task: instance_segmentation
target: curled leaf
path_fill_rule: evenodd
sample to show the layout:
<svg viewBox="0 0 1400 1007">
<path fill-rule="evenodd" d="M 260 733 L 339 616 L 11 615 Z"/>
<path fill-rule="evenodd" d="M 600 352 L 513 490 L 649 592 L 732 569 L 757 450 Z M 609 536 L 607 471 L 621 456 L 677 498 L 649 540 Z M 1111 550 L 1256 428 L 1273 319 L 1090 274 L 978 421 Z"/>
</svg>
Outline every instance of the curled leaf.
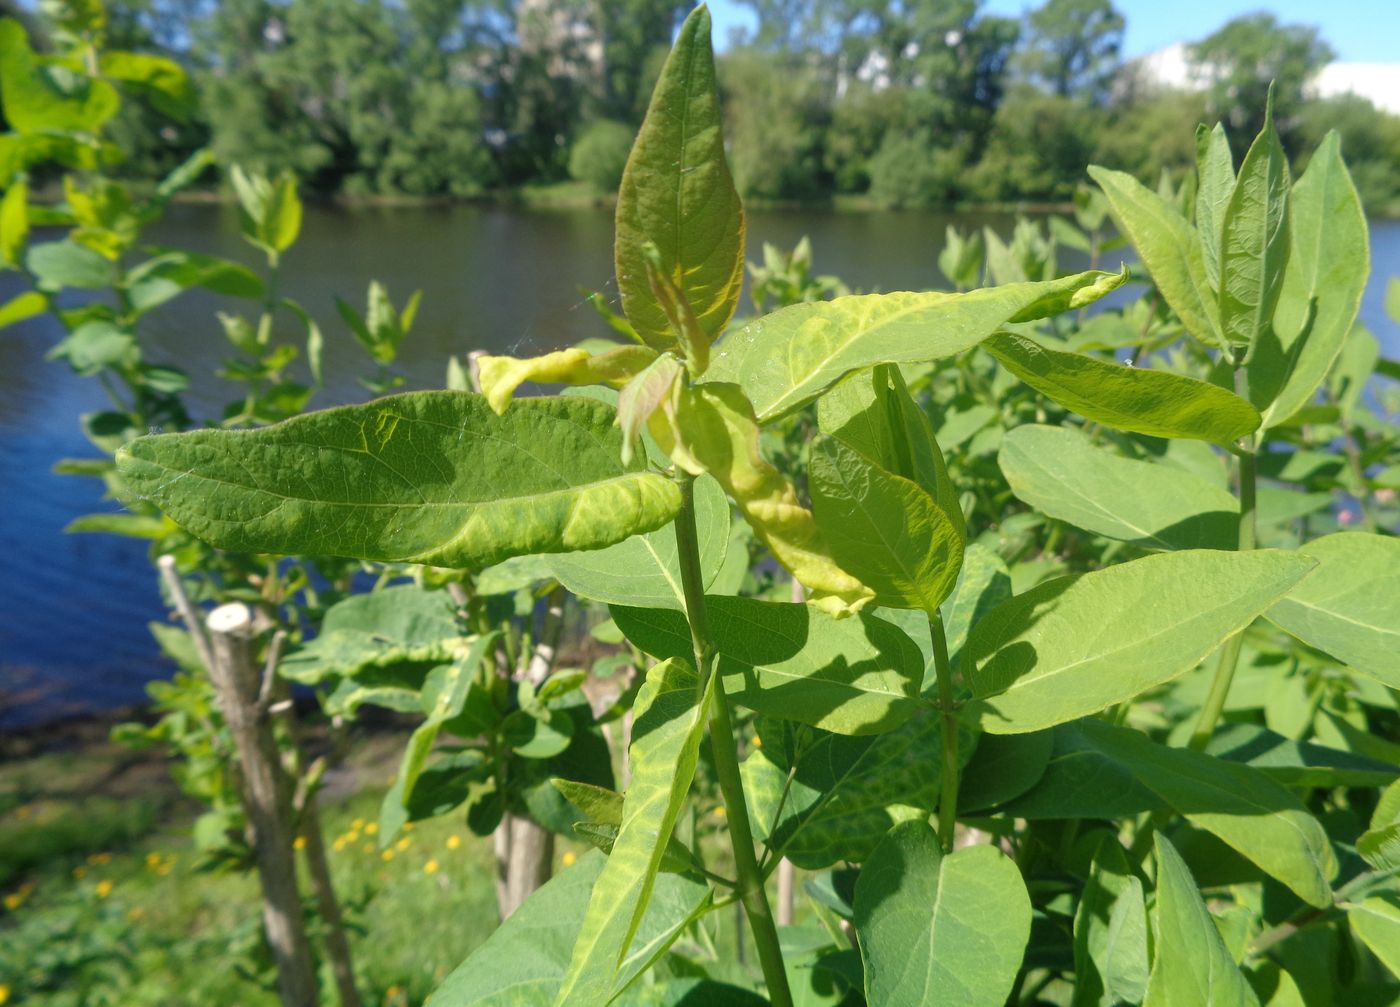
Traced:
<svg viewBox="0 0 1400 1007">
<path fill-rule="evenodd" d="M 512 357 L 485 355 L 479 358 L 479 377 L 481 389 L 492 409 L 499 415 L 504 413 L 518 387 L 528 381 L 564 384 L 605 384 L 620 388 L 654 361 L 658 353 L 646 347 L 629 345 L 596 356 L 581 348 L 571 348 L 537 357 L 521 359 Z"/>
</svg>

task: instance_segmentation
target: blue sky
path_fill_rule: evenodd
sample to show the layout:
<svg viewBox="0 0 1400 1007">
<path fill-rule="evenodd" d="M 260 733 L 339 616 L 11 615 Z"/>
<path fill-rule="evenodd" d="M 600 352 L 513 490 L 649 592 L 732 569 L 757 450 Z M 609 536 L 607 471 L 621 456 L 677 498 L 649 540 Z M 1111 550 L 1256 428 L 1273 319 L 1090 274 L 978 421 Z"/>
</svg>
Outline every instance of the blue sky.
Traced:
<svg viewBox="0 0 1400 1007">
<path fill-rule="evenodd" d="M 1360 62 L 1394 62 L 1400 59 L 1400 2 L 1393 0 L 1275 0 L 1267 2 L 1252 0 L 1117 0 L 1116 5 L 1126 16 L 1125 53 L 1130 59 L 1178 41 L 1194 41 L 1206 36 L 1233 17 L 1266 8 L 1286 23 L 1315 23 L 1342 60 Z M 709 0 L 715 27 L 715 39 L 723 47 L 731 27 L 753 24 L 751 13 L 730 0 Z M 1015 17 L 1039 4 L 1013 0 L 987 0 L 985 11 Z"/>
</svg>

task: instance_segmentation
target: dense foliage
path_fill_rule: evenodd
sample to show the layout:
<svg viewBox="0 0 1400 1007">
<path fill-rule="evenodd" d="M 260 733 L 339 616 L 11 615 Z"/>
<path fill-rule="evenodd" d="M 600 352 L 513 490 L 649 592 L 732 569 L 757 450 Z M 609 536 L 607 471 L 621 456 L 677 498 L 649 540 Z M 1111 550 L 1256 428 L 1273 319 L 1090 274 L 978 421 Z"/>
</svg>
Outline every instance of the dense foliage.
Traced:
<svg viewBox="0 0 1400 1007">
<path fill-rule="evenodd" d="M 1237 18 L 1187 50 L 1210 87 L 1197 92 L 1156 85 L 1121 55 L 1125 17 L 1107 0 L 1049 0 L 1020 21 L 986 14 L 977 0 L 888 4 L 874 10 L 843 0 L 748 0 L 757 29 L 733 40 L 719 61 L 736 185 L 744 198 L 806 201 L 859 196 L 884 206 L 1067 199 L 1090 161 L 1140 174 L 1168 169 L 1177 179 L 1192 166 L 1189 131 L 1203 117 L 1228 123 L 1238 158 L 1263 119 L 1265 90 L 1277 79 L 1276 120 L 1286 152 L 1301 163 L 1329 128 L 1341 129 L 1365 205 L 1374 212 L 1400 210 L 1400 117 L 1381 113 L 1362 98 L 1312 100 L 1303 85 L 1333 55 L 1315 30 L 1260 15 Z M 133 152 L 127 171 L 157 178 L 184 152 L 208 143 L 220 159 L 273 174 L 289 171 L 316 193 L 474 197 L 505 188 L 575 179 L 603 194 L 615 190 L 613 139 L 639 125 L 646 95 L 687 3 L 670 0 L 571 3 L 564 0 L 417 0 L 404 4 L 357 0 L 240 0 L 203 6 L 165 0 L 123 0 L 112 5 L 110 40 L 115 47 L 168 57 L 185 67 L 204 101 L 181 125 L 137 108 L 123 110 L 115 139 Z M 43 49 L 44 21 L 33 30 Z"/>
<path fill-rule="evenodd" d="M 117 474 L 130 498 L 152 503 L 199 540 L 237 552 L 352 556 L 416 578 L 336 605 L 318 638 L 281 662 L 281 674 L 321 685 L 334 709 L 372 702 L 422 715 L 381 815 L 381 843 L 406 822 L 453 812 L 484 833 L 511 807 L 599 848 L 534 894 L 433 996 L 445 1004 L 764 1003 L 821 1003 L 1292 1004 L 1393 997 L 1400 962 L 1395 849 L 1400 542 L 1393 489 L 1400 439 L 1367 382 L 1400 373 L 1354 320 L 1370 269 L 1366 221 L 1336 133 L 1326 135 L 1294 182 L 1267 97 L 1261 128 L 1237 163 L 1224 127 L 1196 131 L 1193 174 L 1156 192 L 1106 166 L 1052 233 L 1100 258 L 1113 244 L 1100 230 L 1110 213 L 1145 270 L 1061 275 L 1041 228 L 1024 223 L 1010 241 L 952 235 L 940 265 L 960 291 L 988 275 L 1002 283 L 958 293 L 851 294 L 810 272 L 810 251 L 768 252 L 752 276 L 762 317 L 735 322 L 745 258 L 743 212 L 727 161 L 705 9 L 686 20 L 625 166 L 617 206 L 618 337 L 534 358 L 481 357 L 475 393 L 454 388 L 378 399 L 249 431 L 210 429 L 135 438 L 118 451 Z M 596 637 L 622 644 L 640 683 L 588 711 L 582 671 L 519 668 L 516 632 L 492 624 L 490 595 L 559 598 L 563 588 L 609 611 Z M 809 873 L 810 923 L 776 927 L 766 883 L 784 860 Z M 742 906 L 762 980 L 731 966 L 714 942 L 714 912 Z M 600 722 L 631 721 L 621 793 Z M 529 381 L 589 386 L 580 394 L 514 399 Z M 1084 309 L 1134 282 L 1145 296 L 1090 316 Z M 718 802 L 723 826 L 701 824 Z"/>
<path fill-rule="evenodd" d="M 320 382 L 320 330 L 274 284 L 301 222 L 294 180 L 230 167 L 245 237 L 264 254 L 265 271 L 140 243 L 141 231 L 209 160 L 198 154 L 146 198 L 112 177 L 122 94 L 190 118 L 190 94 L 176 65 L 105 48 L 99 8 L 71 12 L 48 57 L 31 51 L 17 22 L 0 20 L 9 179 L 0 207 L 0 254 L 32 287 L 0 308 L 6 325 L 48 312 L 64 330 L 52 356 L 105 384 L 113 407 L 83 423 L 101 457 L 62 466 L 101 479 L 130 513 L 85 519 L 77 529 L 147 537 L 169 571 L 172 603 L 248 601 L 259 613 L 255 652 L 288 788 L 282 810 L 315 873 L 317 765 L 304 765 L 280 689 L 304 683 L 337 725 L 376 705 L 411 718 L 415 726 L 372 830 L 387 861 L 412 823 L 447 816 L 495 843 L 503 924 L 433 995 L 433 1004 L 1266 1004 L 1391 1002 L 1400 982 L 1400 662 L 1399 366 L 1355 320 L 1370 269 L 1366 218 L 1336 131 L 1321 137 L 1295 180 L 1266 90 L 1259 129 L 1238 159 L 1223 125 L 1184 139 L 1194 170 L 1152 191 L 1126 172 L 1095 165 L 1068 218 L 1019 223 L 1011 239 L 950 231 L 938 265 L 956 292 L 855 293 L 813 270 L 807 243 L 746 266 L 756 317 L 736 319 L 746 267 L 741 158 L 731 176 L 707 11 L 686 19 L 620 175 L 615 254 L 622 315 L 597 304 L 611 336 L 528 360 L 494 355 L 448 366 L 447 389 L 399 394 L 392 364 L 418 308 L 372 283 L 364 312 L 342 301 L 339 314 L 374 362 L 370 403 L 304 413 Z M 184 786 L 211 806 L 197 830 L 210 863 L 245 867 L 270 841 L 246 828 L 233 708 L 212 698 L 200 619 L 158 633 L 188 673 L 155 693 L 164 719 L 132 739 L 176 749 Z M 245 302 L 222 317 L 239 395 L 203 425 L 187 414 L 179 368 L 146 357 L 141 338 L 152 311 L 199 286 Z M 1112 45 L 1073 46 L 1048 14 L 1033 22 L 1055 56 L 1026 64 L 1048 92 L 1101 87 Z M 248 925 L 245 970 L 295 1006 L 311 1002 L 281 944 Z M 94 961 L 132 937 L 107 914 L 89 933 L 76 923 L 48 961 L 127 981 Z M 358 983 L 320 891 L 306 918 L 349 1006 Z M 911 192 L 931 165 L 884 137 L 869 181 Z M 979 94 L 990 67 L 926 59 L 890 69 L 913 95 L 920 73 L 954 73 Z M 780 926 L 770 900 L 773 876 L 804 871 L 805 912 Z M 1006 109 L 932 103 L 919 112 L 957 131 Z M 548 883 L 553 834 L 596 848 Z M 621 121 L 641 63 L 619 69 L 607 121 Z M 560 660 L 569 610 L 588 615 L 591 639 Z M 63 203 L 33 202 L 30 181 L 62 173 Z M 1096 268 L 1066 276 L 1055 265 L 1058 246 L 1084 251 Z M 557 396 L 516 397 L 527 382 L 580 386 Z M 1128 241 L 1140 268 L 1096 269 Z M 908 49 L 895 15 L 871 29 Z M 1112 30 L 1090 4 L 1062 12 Z M 353 592 L 355 571 L 377 574 L 372 590 Z M 756 971 L 732 952 L 752 942 Z M 310 384 L 293 376 L 303 345 Z"/>
</svg>

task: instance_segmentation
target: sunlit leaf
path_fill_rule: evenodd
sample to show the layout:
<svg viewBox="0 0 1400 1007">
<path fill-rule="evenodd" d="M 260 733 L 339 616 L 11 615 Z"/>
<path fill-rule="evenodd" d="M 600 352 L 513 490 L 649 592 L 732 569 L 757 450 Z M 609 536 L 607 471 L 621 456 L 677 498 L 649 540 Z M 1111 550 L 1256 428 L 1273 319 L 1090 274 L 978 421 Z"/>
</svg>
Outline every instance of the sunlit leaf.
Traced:
<svg viewBox="0 0 1400 1007">
<path fill-rule="evenodd" d="M 1150 556 L 1097 571 L 1051 580 L 995 608 L 973 629 L 962 664 L 975 698 L 967 710 L 985 730 L 1003 734 L 1037 730 L 1093 713 L 1185 673 L 1293 588 L 1316 564 L 1310 558 L 1272 549 L 1241 553 L 1194 550 Z"/>
<path fill-rule="evenodd" d="M 1010 284 L 961 294 L 904 292 L 848 296 L 783 308 L 731 332 L 718 346 L 705 380 L 738 384 L 750 400 L 759 423 L 766 423 L 795 411 L 849 373 L 882 363 L 915 363 L 953 356 L 975 346 L 1007 322 L 1032 320 L 1090 304 L 1122 284 L 1126 274 L 1086 272 L 1047 282 Z"/>
<path fill-rule="evenodd" d="M 947 856 L 941 853 L 934 830 L 924 822 L 912 821 L 895 826 L 864 864 L 856 886 L 855 924 L 865 965 L 865 998 L 872 1004 L 938 1004 L 953 1007 L 999 1007 L 1005 1002 L 1020 967 L 1031 928 L 1031 903 L 1018 868 L 998 848 L 986 845 L 970 846 Z"/>
<path fill-rule="evenodd" d="M 481 396 L 446 391 L 393 396 L 367 405 L 327 410 L 254 431 L 202 431 L 141 438 L 123 448 L 118 468 L 134 492 L 155 501 L 184 527 L 218 547 L 242 551 L 316 554 L 461 567 L 483 567 L 515 555 L 600 548 L 665 525 L 679 509 L 680 492 L 668 478 L 620 464 L 620 441 L 611 407 L 583 398 L 531 400 L 497 417 Z"/>
</svg>

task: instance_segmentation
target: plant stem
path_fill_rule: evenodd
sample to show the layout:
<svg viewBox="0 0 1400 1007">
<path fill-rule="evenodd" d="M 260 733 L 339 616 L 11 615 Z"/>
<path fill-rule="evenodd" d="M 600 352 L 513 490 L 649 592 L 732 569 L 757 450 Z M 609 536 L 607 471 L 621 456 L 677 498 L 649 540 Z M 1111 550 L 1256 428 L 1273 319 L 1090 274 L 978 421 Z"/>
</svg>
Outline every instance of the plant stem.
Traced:
<svg viewBox="0 0 1400 1007">
<path fill-rule="evenodd" d="M 1241 652 L 1246 629 L 1242 629 L 1228 640 L 1221 651 L 1214 678 L 1189 743 L 1190 748 L 1200 751 L 1207 746 L 1222 715 Z M 1256 549 L 1257 537 L 1256 487 L 1257 471 L 1254 437 L 1246 439 L 1236 458 L 1240 506 L 1238 530 L 1238 550 L 1243 551 Z M 1244 367 L 1236 367 L 1237 392 L 1248 400 L 1247 372 Z"/>
<path fill-rule="evenodd" d="M 734 732 L 722 680 L 715 680 L 710 725 L 710 738 L 716 773 L 725 804 L 737 875 L 737 893 L 751 927 L 770 1001 L 776 1007 L 792 1007 L 792 996 L 789 990 L 775 923 L 767 899 L 763 875 L 758 866 L 739 767 Z M 703 691 L 714 672 L 714 650 L 709 639 L 695 516 L 692 476 L 684 475 L 681 480 L 682 505 L 675 522 L 681 576 L 696 663 Z"/>
<path fill-rule="evenodd" d="M 959 785 L 959 746 L 957 716 L 954 707 L 954 689 L 945 633 L 941 613 L 935 611 L 929 618 L 942 722 L 942 737 L 943 747 L 941 796 L 938 817 L 940 843 L 945 854 L 953 850 Z"/>
</svg>

